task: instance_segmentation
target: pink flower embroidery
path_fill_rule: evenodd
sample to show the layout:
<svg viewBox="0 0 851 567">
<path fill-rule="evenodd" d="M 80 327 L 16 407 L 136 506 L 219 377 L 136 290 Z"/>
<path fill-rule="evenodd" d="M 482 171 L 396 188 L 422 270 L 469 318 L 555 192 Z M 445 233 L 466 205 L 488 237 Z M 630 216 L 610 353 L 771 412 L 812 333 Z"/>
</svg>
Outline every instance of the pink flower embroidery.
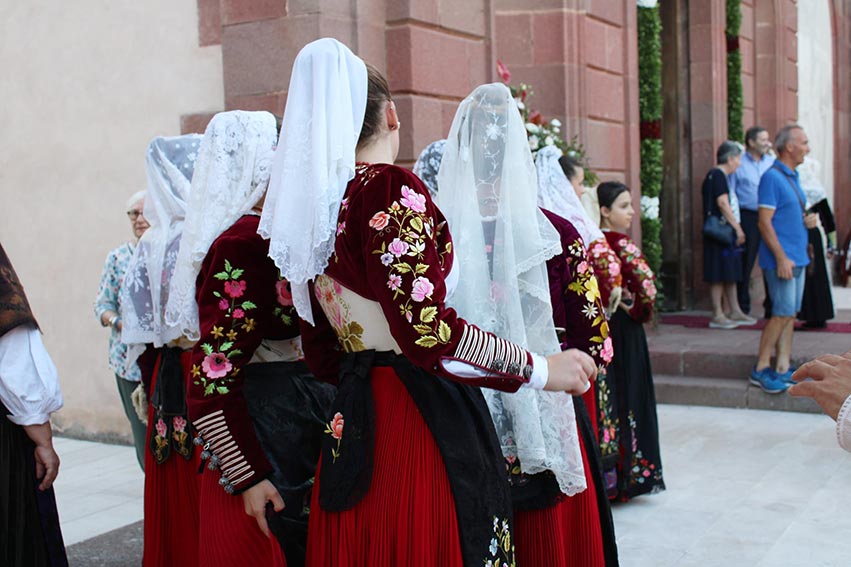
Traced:
<svg viewBox="0 0 851 567">
<path fill-rule="evenodd" d="M 229 304 L 227 300 L 223 299 L 221 299 L 218 305 L 220 310 L 226 310 L 229 308 Z"/>
<path fill-rule="evenodd" d="M 425 277 L 420 276 L 413 281 L 411 295 L 412 299 L 417 302 L 421 302 L 428 298 L 430 299 L 434 289 L 434 285 Z"/>
<path fill-rule="evenodd" d="M 235 319 L 240 319 L 244 318 L 245 314 L 243 310 L 244 309 L 238 308 L 233 310 L 232 317 Z"/>
<path fill-rule="evenodd" d="M 338 236 L 344 232 L 346 224 L 344 220 L 343 222 L 339 223 L 336 231 L 336 235 Z"/>
<path fill-rule="evenodd" d="M 342 437 L 344 425 L 344 421 L 343 417 L 341 413 L 337 412 L 334 416 L 330 424 L 331 434 L 332 437 L 337 440 L 340 440 Z"/>
<path fill-rule="evenodd" d="M 621 274 L 621 267 L 619 263 L 617 262 L 613 262 L 609 264 L 609 272 L 612 277 L 616 277 Z"/>
<path fill-rule="evenodd" d="M 404 184 L 401 189 L 402 195 L 401 204 L 418 213 L 424 213 L 426 210 L 426 200 L 425 196 L 412 190 Z"/>
<path fill-rule="evenodd" d="M 399 239 L 400 238 L 395 238 L 390 244 L 388 248 L 389 252 L 398 257 L 405 255 L 409 249 L 409 245 L 405 242 Z"/>
<path fill-rule="evenodd" d="M 183 417 L 179 416 L 175 416 L 173 419 L 173 427 L 176 432 L 184 432 L 187 422 Z"/>
<path fill-rule="evenodd" d="M 604 342 L 602 347 L 601 354 L 602 359 L 607 363 L 612 362 L 614 352 L 613 345 L 611 337 L 607 337 Z"/>
<path fill-rule="evenodd" d="M 165 437 L 167 431 L 167 427 L 164 421 L 160 418 L 157 422 L 155 426 L 157 433 L 160 437 Z"/>
<path fill-rule="evenodd" d="M 383 212 L 378 212 L 373 216 L 369 222 L 369 226 L 377 231 L 381 231 L 388 225 L 390 217 L 387 213 Z"/>
<path fill-rule="evenodd" d="M 588 270 L 588 264 L 586 261 L 582 261 L 577 267 L 578 273 L 582 274 L 586 273 Z"/>
<path fill-rule="evenodd" d="M 286 280 L 279 280 L 276 284 L 277 299 L 280 305 L 285 306 L 292 306 L 293 304 L 292 294 L 288 288 L 288 284 Z"/>
<path fill-rule="evenodd" d="M 652 280 L 647 279 L 642 282 L 642 286 L 650 299 L 654 299 L 657 293 L 656 286 Z"/>
<path fill-rule="evenodd" d="M 238 281 L 226 281 L 224 284 L 224 288 L 225 292 L 229 297 L 234 298 L 238 298 L 242 296 L 247 286 L 246 282 L 243 280 Z"/>
<path fill-rule="evenodd" d="M 630 254 L 635 254 L 639 251 L 638 250 L 637 246 L 633 243 L 631 242 L 626 245 L 625 250 Z"/>
<path fill-rule="evenodd" d="M 396 291 L 402 284 L 402 279 L 400 275 L 394 274 L 390 275 L 388 280 L 387 285 L 391 290 Z"/>
<path fill-rule="evenodd" d="M 232 370 L 233 366 L 227 357 L 222 353 L 217 352 L 205 357 L 202 363 L 202 368 L 207 376 L 208 378 L 216 379 L 224 377 Z"/>
</svg>

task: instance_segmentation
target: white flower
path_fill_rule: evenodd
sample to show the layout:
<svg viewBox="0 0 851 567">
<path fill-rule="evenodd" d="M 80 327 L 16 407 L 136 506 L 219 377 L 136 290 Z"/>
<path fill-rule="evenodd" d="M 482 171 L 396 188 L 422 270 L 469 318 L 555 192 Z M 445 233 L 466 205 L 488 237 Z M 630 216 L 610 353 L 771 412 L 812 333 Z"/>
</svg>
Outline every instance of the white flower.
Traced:
<svg viewBox="0 0 851 567">
<path fill-rule="evenodd" d="M 519 99 L 515 99 L 517 106 L 518 109 L 522 111 L 523 110 L 525 110 L 525 104 Z"/>
<path fill-rule="evenodd" d="M 647 8 L 654 8 L 658 5 L 658 0 L 637 0 L 637 3 L 638 7 Z"/>
<path fill-rule="evenodd" d="M 554 119 L 550 121 L 550 124 L 555 128 L 560 128 L 561 124 L 562 125 L 561 123 L 558 119 Z"/>
<path fill-rule="evenodd" d="M 539 136 L 533 135 L 529 137 L 529 141 L 530 147 L 533 151 L 538 149 L 540 145 L 540 141 L 538 137 Z"/>
<path fill-rule="evenodd" d="M 643 195 L 640 200 L 640 204 L 643 218 L 654 220 L 659 218 L 659 197 L 650 197 Z"/>
<path fill-rule="evenodd" d="M 547 136 L 544 141 L 544 144 L 547 146 L 552 146 L 554 143 L 554 141 L 552 137 L 551 136 Z"/>
<path fill-rule="evenodd" d="M 539 128 L 539 126 L 533 123 L 526 123 L 526 129 L 528 132 L 533 134 L 538 132 Z"/>
</svg>

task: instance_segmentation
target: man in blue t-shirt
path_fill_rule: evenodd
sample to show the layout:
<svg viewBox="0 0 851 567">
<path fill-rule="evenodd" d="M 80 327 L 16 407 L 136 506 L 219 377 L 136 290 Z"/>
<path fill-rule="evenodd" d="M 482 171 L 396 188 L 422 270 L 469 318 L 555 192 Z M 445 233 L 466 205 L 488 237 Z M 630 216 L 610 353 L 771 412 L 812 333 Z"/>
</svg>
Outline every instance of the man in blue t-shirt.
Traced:
<svg viewBox="0 0 851 567">
<path fill-rule="evenodd" d="M 772 303 L 772 315 L 762 333 L 757 362 L 751 374 L 750 381 L 769 393 L 781 393 L 790 386 L 793 369 L 789 367 L 793 339 L 794 319 L 801 307 L 805 280 L 805 269 L 809 262 L 807 229 L 818 225 L 818 215 L 806 212 L 806 198 L 800 186 L 796 169 L 809 151 L 808 139 L 803 129 L 797 125 L 787 125 L 779 131 L 774 142 L 778 155 L 777 160 L 761 177 L 758 190 L 759 228 L 762 239 L 759 250 L 759 262 L 765 276 L 767 291 Z M 770 368 L 770 358 L 776 350 L 776 367 Z"/>
</svg>

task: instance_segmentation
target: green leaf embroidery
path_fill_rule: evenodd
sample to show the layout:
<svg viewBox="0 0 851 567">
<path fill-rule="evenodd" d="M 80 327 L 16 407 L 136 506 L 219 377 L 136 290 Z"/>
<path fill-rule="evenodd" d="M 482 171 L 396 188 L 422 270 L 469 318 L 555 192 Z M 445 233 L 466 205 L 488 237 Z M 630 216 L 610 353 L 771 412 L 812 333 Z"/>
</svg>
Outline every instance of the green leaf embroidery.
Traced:
<svg viewBox="0 0 851 567">
<path fill-rule="evenodd" d="M 426 273 L 429 268 L 429 266 L 425 264 L 419 263 L 418 263 L 415 268 L 415 274 L 417 275 L 421 275 L 425 273 Z"/>
<path fill-rule="evenodd" d="M 229 275 L 225 272 L 221 272 L 214 274 L 214 277 L 219 280 L 227 280 L 229 279 Z"/>
<path fill-rule="evenodd" d="M 203 351 L 207 356 L 212 355 L 214 351 L 213 350 L 212 346 L 207 343 L 205 343 L 201 345 L 202 352 Z"/>
<path fill-rule="evenodd" d="M 438 328 L 438 335 L 442 343 L 446 343 L 450 340 L 451 336 L 451 328 L 444 321 L 440 321 Z"/>
<path fill-rule="evenodd" d="M 413 270 L 412 269 L 409 264 L 402 262 L 393 265 L 393 267 L 401 273 L 409 273 Z"/>
<path fill-rule="evenodd" d="M 241 305 L 242 309 L 245 310 L 255 309 L 257 306 L 253 302 L 249 301 L 243 301 Z"/>
<path fill-rule="evenodd" d="M 244 270 L 242 269 L 234 269 L 231 273 L 231 277 L 234 279 L 238 279 L 244 272 Z"/>
<path fill-rule="evenodd" d="M 436 316 L 438 311 L 436 307 L 431 306 L 429 307 L 425 307 L 421 310 L 420 314 L 420 318 L 423 323 L 429 323 L 433 321 Z"/>
<path fill-rule="evenodd" d="M 416 324 L 418 325 L 414 325 L 414 329 L 421 335 L 425 335 L 428 334 L 432 332 L 432 328 L 427 325 L 421 324 Z"/>
<path fill-rule="evenodd" d="M 217 386 L 215 389 L 218 394 L 227 394 L 229 393 L 229 389 L 225 386 Z"/>
<path fill-rule="evenodd" d="M 233 270 L 232 266 L 228 260 L 226 259 L 224 263 L 225 267 L 225 270 L 229 273 Z"/>
<path fill-rule="evenodd" d="M 438 343 L 437 339 L 433 336 L 423 336 L 418 339 L 415 343 L 416 345 L 427 348 L 431 348 L 437 345 Z"/>
<path fill-rule="evenodd" d="M 220 347 L 220 351 L 222 352 L 226 351 L 232 347 L 233 346 L 233 342 L 231 341 L 227 341 L 229 342 L 222 343 Z"/>
<path fill-rule="evenodd" d="M 237 356 L 243 354 L 241 350 L 237 349 L 234 349 L 228 353 L 228 356 L 229 358 Z"/>
<path fill-rule="evenodd" d="M 422 232 L 423 228 L 423 223 L 420 217 L 413 217 L 410 222 L 411 227 L 418 233 Z"/>
</svg>

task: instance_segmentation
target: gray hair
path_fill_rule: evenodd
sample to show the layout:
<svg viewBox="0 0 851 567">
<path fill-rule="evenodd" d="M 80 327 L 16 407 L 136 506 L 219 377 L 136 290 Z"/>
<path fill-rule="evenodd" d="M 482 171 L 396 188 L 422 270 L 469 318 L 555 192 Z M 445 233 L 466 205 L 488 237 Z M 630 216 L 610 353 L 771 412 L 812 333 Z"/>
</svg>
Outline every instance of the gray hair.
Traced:
<svg viewBox="0 0 851 567">
<path fill-rule="evenodd" d="M 135 193 L 127 200 L 126 205 L 127 210 L 131 209 L 134 204 L 145 198 L 147 192 L 146 190 L 142 190 Z"/>
<path fill-rule="evenodd" d="M 743 154 L 744 148 L 742 144 L 736 141 L 726 140 L 720 144 L 717 150 L 716 157 L 716 163 L 719 165 L 728 163 L 730 159 Z"/>
<path fill-rule="evenodd" d="M 782 127 L 776 134 L 774 146 L 778 154 L 783 153 L 791 140 L 792 136 L 792 131 L 797 130 L 804 130 L 799 124 L 789 124 Z"/>
</svg>

